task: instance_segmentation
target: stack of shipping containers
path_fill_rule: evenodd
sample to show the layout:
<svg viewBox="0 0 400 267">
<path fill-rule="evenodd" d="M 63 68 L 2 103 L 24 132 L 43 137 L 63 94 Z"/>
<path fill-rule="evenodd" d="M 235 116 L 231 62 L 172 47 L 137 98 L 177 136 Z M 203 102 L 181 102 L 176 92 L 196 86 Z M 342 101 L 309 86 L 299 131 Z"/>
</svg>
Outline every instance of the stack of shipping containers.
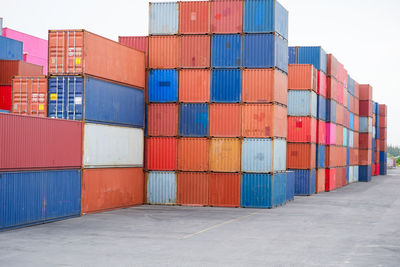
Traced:
<svg viewBox="0 0 400 267">
<path fill-rule="evenodd" d="M 359 85 L 359 166 L 359 181 L 367 182 L 371 180 L 372 172 L 372 165 L 373 161 L 372 158 L 374 153 L 373 144 L 373 114 L 372 87 L 369 85 Z"/>
<path fill-rule="evenodd" d="M 83 136 L 82 181 L 82 213 L 87 213 L 116 208 L 142 204 L 144 181 L 143 173 L 144 113 L 145 59 L 144 53 L 122 45 L 84 30 L 50 30 L 49 35 L 49 86 L 48 115 L 52 118 L 82 121 Z"/>
<path fill-rule="evenodd" d="M 378 140 L 379 146 L 379 174 L 382 175 L 386 175 L 387 173 L 387 106 L 383 104 L 379 104 L 379 117 L 377 117 L 377 120 L 379 120 L 379 132 L 379 142 Z M 392 164 L 392 166 L 397 166 Z"/>
<path fill-rule="evenodd" d="M 373 145 L 372 150 L 373 148 L 372 161 L 372 171 L 371 169 L 372 176 L 379 176 L 379 156 L 380 146 L 379 139 L 380 135 L 379 116 L 379 103 L 375 102 L 373 102 L 373 142 L 372 140 Z"/>
</svg>

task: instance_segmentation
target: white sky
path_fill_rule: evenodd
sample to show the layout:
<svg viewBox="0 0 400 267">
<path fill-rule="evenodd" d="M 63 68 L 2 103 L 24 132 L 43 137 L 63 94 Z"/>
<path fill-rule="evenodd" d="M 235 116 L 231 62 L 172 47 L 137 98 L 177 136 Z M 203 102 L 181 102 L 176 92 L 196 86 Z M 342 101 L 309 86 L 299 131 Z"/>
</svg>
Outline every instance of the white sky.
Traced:
<svg viewBox="0 0 400 267">
<path fill-rule="evenodd" d="M 400 61 L 400 0 L 280 0 L 283 6 L 289 10 L 289 45 L 321 45 L 329 53 L 333 53 L 343 64 L 353 78 L 360 83 L 370 83 L 374 88 L 374 100 L 388 105 L 388 143 L 400 145 L 400 126 L 396 118 L 396 114 L 400 114 L 400 83 L 397 79 L 400 75 L 399 65 Z M 117 40 L 119 35 L 146 35 L 148 31 L 149 0 L 74 0 L 60 1 L 40 0 L 36 1 L 28 0 L 1 0 L 0 17 L 4 18 L 4 27 L 8 27 L 47 39 L 47 29 L 85 29 L 112 39 Z M 157 0 L 151 2 L 165 2 Z"/>
</svg>

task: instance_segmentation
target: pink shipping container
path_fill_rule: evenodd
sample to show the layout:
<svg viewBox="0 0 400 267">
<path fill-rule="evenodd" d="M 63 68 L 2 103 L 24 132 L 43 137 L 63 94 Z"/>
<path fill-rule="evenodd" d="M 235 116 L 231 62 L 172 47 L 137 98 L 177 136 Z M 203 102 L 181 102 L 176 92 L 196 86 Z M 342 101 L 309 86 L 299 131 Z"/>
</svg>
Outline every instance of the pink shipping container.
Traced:
<svg viewBox="0 0 400 267">
<path fill-rule="evenodd" d="M 242 31 L 243 10 L 242 1 L 230 0 L 220 0 L 216 1 L 211 1 L 211 33 L 241 33 Z"/>
<path fill-rule="evenodd" d="M 29 63 L 38 65 L 43 66 L 43 74 L 47 74 L 48 52 L 48 40 L 43 39 L 8 28 L 3 28 L 3 36 L 12 39 L 17 40 L 23 42 L 23 53 L 24 55 L 23 60 Z"/>
<path fill-rule="evenodd" d="M 80 168 L 82 163 L 82 123 L 77 121 L 44 118 L 0 113 L 0 171 L 17 170 L 52 169 L 57 169 Z"/>
<path fill-rule="evenodd" d="M 336 124 L 332 123 L 326 123 L 326 145 L 335 145 L 336 143 Z"/>
<path fill-rule="evenodd" d="M 343 104 L 344 93 L 344 89 L 343 84 L 339 83 L 337 83 L 337 102 L 341 104 Z"/>
</svg>

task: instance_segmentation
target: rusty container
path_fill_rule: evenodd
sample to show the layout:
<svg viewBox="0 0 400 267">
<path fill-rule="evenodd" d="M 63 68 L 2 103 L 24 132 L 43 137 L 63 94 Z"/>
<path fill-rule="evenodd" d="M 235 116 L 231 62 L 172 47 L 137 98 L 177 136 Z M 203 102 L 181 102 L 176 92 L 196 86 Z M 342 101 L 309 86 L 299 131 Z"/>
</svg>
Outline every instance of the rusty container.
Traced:
<svg viewBox="0 0 400 267">
<path fill-rule="evenodd" d="M 240 172 L 241 168 L 241 140 L 237 138 L 212 138 L 210 142 L 209 155 L 209 167 L 210 171 L 217 172 Z"/>
<path fill-rule="evenodd" d="M 215 137 L 239 137 L 241 133 L 240 134 L 241 124 L 241 106 L 238 104 L 210 104 L 210 115 L 209 119 L 210 129 L 210 136 Z"/>
<path fill-rule="evenodd" d="M 315 169 L 316 165 L 316 145 L 308 143 L 287 143 L 287 169 Z"/>
</svg>

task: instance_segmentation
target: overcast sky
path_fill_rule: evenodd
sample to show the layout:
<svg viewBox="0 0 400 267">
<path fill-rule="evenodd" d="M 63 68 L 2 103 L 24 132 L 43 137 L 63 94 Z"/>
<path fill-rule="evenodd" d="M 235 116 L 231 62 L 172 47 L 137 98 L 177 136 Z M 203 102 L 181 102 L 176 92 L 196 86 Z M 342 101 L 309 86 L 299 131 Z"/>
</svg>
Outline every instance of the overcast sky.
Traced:
<svg viewBox="0 0 400 267">
<path fill-rule="evenodd" d="M 367 83 L 372 84 L 374 100 L 388 105 L 388 143 L 400 145 L 400 124 L 396 118 L 400 111 L 400 83 L 398 79 L 400 75 L 400 36 L 399 32 L 400 24 L 400 0 L 279 0 L 289 12 L 289 45 L 321 45 L 329 53 L 333 53 L 343 64 L 353 78 L 360 83 Z M 112 39 L 117 40 L 119 35 L 147 35 L 148 29 L 149 0 L 76 0 L 60 1 L 40 0 L 36 1 L 28 0 L 2 0 L 0 16 L 4 18 L 4 27 L 8 27 L 47 39 L 47 29 L 85 29 Z M 155 0 L 154 2 L 165 2 Z"/>
</svg>

